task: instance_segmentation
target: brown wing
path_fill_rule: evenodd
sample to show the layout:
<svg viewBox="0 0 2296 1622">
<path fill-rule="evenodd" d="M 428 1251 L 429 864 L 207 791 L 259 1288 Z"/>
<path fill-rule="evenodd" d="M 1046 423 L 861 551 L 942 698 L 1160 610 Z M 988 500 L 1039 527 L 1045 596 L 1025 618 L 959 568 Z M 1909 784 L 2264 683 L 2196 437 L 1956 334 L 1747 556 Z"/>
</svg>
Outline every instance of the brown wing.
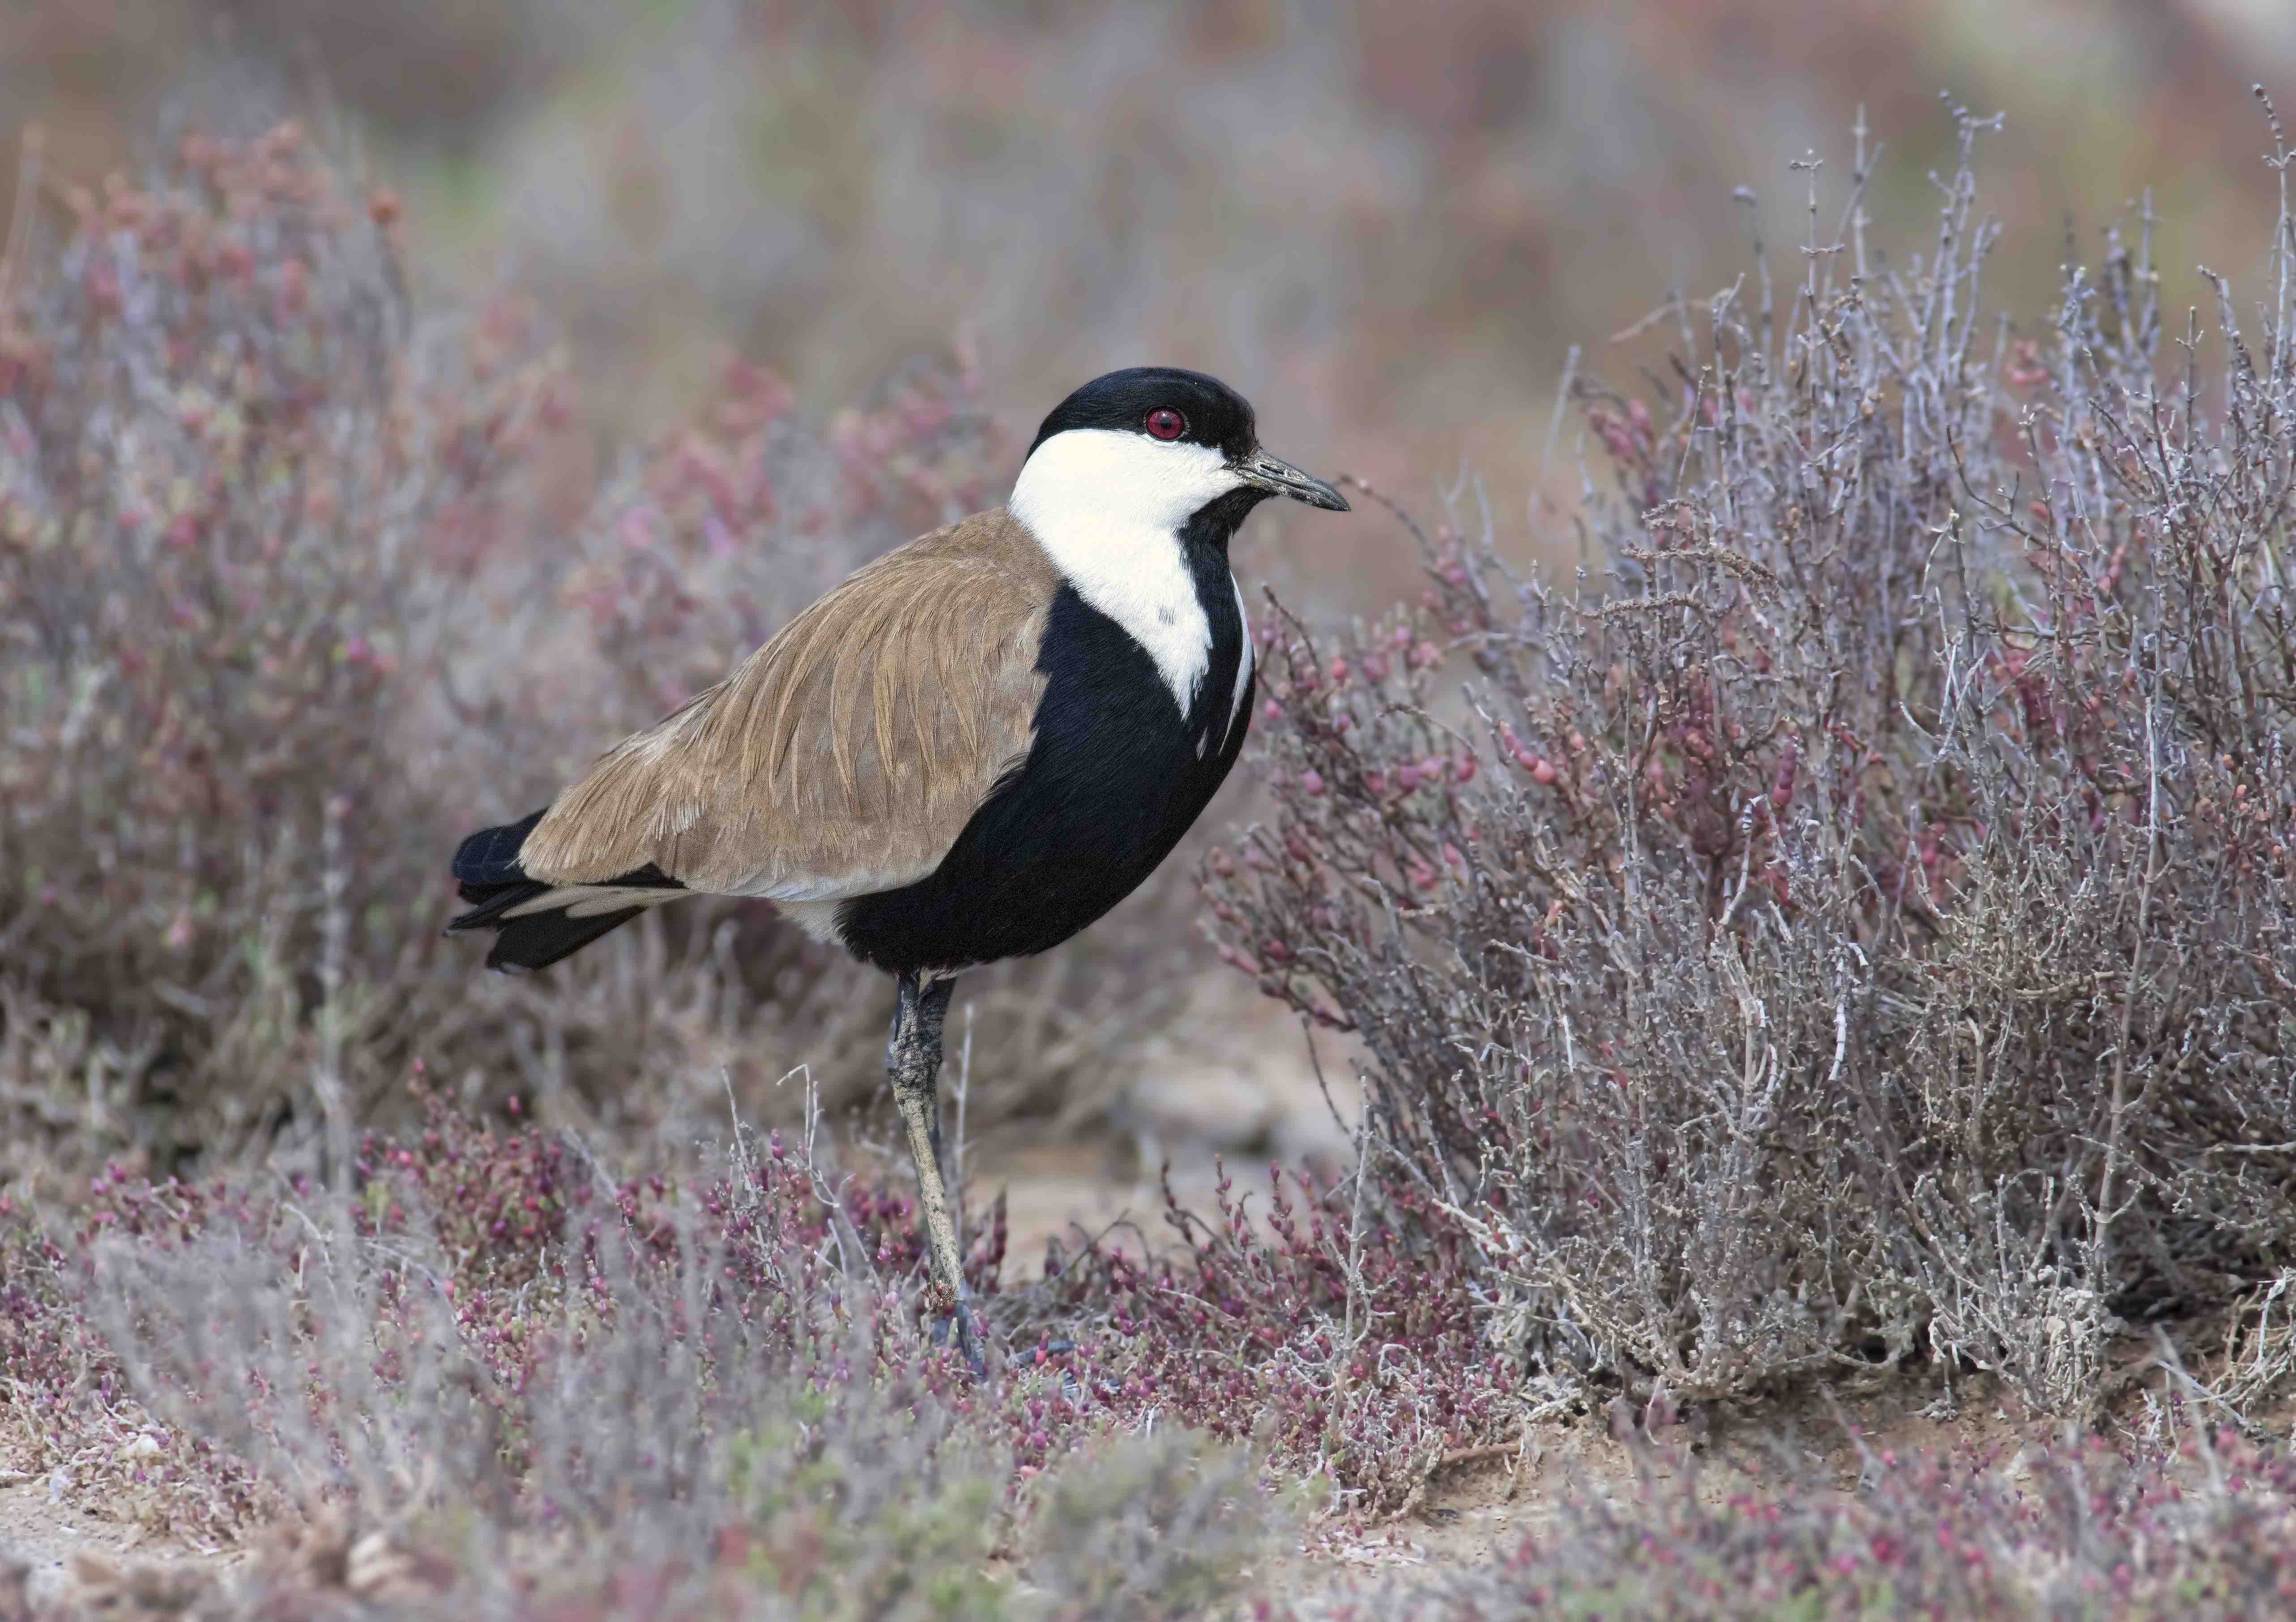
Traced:
<svg viewBox="0 0 2296 1622">
<path fill-rule="evenodd" d="M 889 553 L 813 604 L 724 681 L 658 724 L 616 746 L 554 803 L 520 848 L 526 872 L 554 884 L 594 883 L 652 864 L 693 889 L 797 901 L 830 899 L 896 887 L 931 873 L 1000 777 L 1027 758 L 1044 679 L 1034 668 L 1058 574 L 1028 531 L 1000 511 L 979 515 Z"/>
</svg>

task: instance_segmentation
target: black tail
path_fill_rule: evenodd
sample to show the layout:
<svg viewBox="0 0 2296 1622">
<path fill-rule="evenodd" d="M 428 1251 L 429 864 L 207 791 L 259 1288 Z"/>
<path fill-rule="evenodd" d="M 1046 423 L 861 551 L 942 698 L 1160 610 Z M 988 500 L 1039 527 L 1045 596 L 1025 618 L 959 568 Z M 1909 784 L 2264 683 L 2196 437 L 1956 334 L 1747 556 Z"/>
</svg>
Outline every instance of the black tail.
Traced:
<svg viewBox="0 0 2296 1622">
<path fill-rule="evenodd" d="M 486 960 L 488 966 L 506 972 L 524 972 L 547 967 L 603 937 L 647 908 L 641 905 L 576 916 L 569 908 L 595 904 L 597 889 L 684 889 L 652 864 L 595 886 L 572 887 L 555 892 L 565 896 L 565 905 L 520 910 L 552 896 L 556 887 L 527 876 L 517 857 L 523 842 L 545 814 L 539 809 L 515 823 L 478 831 L 463 840 L 450 866 L 462 899 L 472 905 L 447 926 L 450 935 L 481 928 L 496 930 L 498 936 Z"/>
</svg>

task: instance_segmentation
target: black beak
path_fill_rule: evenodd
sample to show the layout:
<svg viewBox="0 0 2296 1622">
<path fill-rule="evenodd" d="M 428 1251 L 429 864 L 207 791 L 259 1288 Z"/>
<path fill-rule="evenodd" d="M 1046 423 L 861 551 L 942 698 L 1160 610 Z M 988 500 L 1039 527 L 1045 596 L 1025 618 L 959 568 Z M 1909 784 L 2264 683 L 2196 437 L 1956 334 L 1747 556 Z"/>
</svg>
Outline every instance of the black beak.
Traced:
<svg viewBox="0 0 2296 1622">
<path fill-rule="evenodd" d="M 1349 511 L 1349 504 L 1333 486 L 1257 448 L 1235 463 L 1235 470 L 1247 485 L 1277 496 L 1288 497 L 1321 509 L 1341 512 Z"/>
</svg>

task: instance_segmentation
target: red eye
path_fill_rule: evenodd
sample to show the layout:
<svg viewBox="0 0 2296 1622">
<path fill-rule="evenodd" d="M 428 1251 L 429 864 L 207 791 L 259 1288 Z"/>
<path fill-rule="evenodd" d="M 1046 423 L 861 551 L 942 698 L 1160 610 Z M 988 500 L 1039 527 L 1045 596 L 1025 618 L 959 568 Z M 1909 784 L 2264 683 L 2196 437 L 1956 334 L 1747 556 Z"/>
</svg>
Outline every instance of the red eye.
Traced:
<svg viewBox="0 0 2296 1622">
<path fill-rule="evenodd" d="M 1168 406 L 1150 411 L 1145 420 L 1146 431 L 1152 437 L 1161 440 L 1176 440 L 1186 431 L 1186 421 L 1180 412 Z"/>
</svg>

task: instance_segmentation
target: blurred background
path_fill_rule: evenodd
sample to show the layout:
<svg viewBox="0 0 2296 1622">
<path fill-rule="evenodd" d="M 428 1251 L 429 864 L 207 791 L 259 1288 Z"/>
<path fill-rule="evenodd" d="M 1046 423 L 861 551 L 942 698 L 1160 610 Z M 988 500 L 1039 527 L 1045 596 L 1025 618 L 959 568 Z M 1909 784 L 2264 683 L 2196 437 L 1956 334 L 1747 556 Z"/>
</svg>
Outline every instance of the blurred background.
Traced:
<svg viewBox="0 0 2296 1622">
<path fill-rule="evenodd" d="M 1739 273 L 1752 217 L 1731 198 L 1746 186 L 1782 276 L 1807 228 L 1796 160 L 1815 153 L 1841 179 L 1861 105 L 1881 150 L 1871 212 L 1893 223 L 1922 217 L 1952 132 L 1939 94 L 2005 119 L 1984 170 L 1994 207 L 2013 224 L 1996 290 L 2025 307 L 2052 290 L 2068 231 L 2082 240 L 2151 184 L 2177 267 L 2201 261 L 2238 275 L 2263 250 L 2252 210 L 2271 188 L 2251 82 L 2296 84 L 2296 8 L 2277 0 L 17 0 L 0 11 L 0 139 L 45 126 L 53 171 L 92 181 L 135 161 L 161 101 L 190 91 L 203 55 L 215 112 L 227 115 L 251 73 L 338 105 L 374 170 L 406 198 L 408 250 L 424 275 L 468 285 L 509 277 L 540 291 L 571 345 L 588 406 L 627 432 L 667 420 L 705 384 L 725 344 L 789 377 L 802 398 L 846 398 L 916 349 L 961 340 L 978 356 L 996 409 L 1024 426 L 1077 381 L 1115 365 L 1164 358 L 1218 372 L 1261 403 L 1272 441 L 1295 456 L 1422 494 L 1472 469 L 1504 516 L 1519 515 L 1566 356 L 1644 315 L 1674 287 L 1704 294 Z"/>
<path fill-rule="evenodd" d="M 217 239 L 255 242 L 254 280 L 349 332 L 387 286 L 465 334 L 470 386 L 413 364 L 375 421 L 448 422 L 531 359 L 504 419 L 535 423 L 522 516 L 473 528 L 465 490 L 398 576 L 343 576 L 306 504 L 282 564 L 258 487 L 219 492 L 198 522 L 252 537 L 201 561 L 200 592 L 308 603 L 324 634 L 232 657 L 265 682 L 319 645 L 383 674 L 320 697 L 216 685 L 184 752 L 184 695 L 218 656 L 190 643 L 151 667 L 143 621 L 92 586 L 139 572 L 176 531 L 125 505 L 117 535 L 24 563 L 12 610 L 26 627 L 86 586 L 86 618 L 0 641 L 0 692 L 19 709 L 0 929 L 0 1107 L 12 1143 L 0 1181 L 123 1151 L 160 1170 L 294 1134 L 316 1065 L 381 1109 L 422 1063 L 436 1084 L 498 1104 L 510 1089 L 602 1132 L 740 1106 L 787 1118 L 800 1063 L 838 1100 L 868 1101 L 888 993 L 746 913 L 624 931 L 546 985 L 505 987 L 435 941 L 444 855 L 463 829 L 526 810 L 618 731 L 659 715 L 869 553 L 1004 487 L 1036 419 L 1078 381 L 1114 365 L 1167 360 L 1220 373 L 1257 401 L 1269 446 L 1325 476 L 1351 471 L 1529 560 L 1574 556 L 1575 426 L 1549 444 L 1570 359 L 1625 382 L 1664 348 L 1612 342 L 1675 293 L 1712 294 L 1763 257 L 1781 288 L 1799 279 L 1814 177 L 1831 241 L 1864 118 L 1875 240 L 1900 267 L 1931 231 L 1957 103 L 2003 119 L 1980 164 L 1986 205 L 2006 226 L 1992 288 L 1997 307 L 2046 311 L 2063 266 L 2150 189 L 2174 302 L 2197 293 L 2200 263 L 2254 286 L 2276 194 L 2255 81 L 2296 107 L 2296 5 L 2277 0 L 1160 0 L 1147 4 L 1026 0 L 11 0 L 0 12 L 0 202 L 21 298 L 97 262 L 60 248 L 42 283 L 30 236 L 144 230 L 157 213 L 120 189 L 170 160 L 215 179 Z M 1184 870 L 1048 964 L 982 978 L 980 1127 L 1015 1124 L 1009 1156 L 1082 1139 L 1120 1144 L 1127 1178 L 1189 1145 L 1278 1156 L 1343 1148 L 1296 1031 L 1210 961 Z M 1380 513 L 1258 519 L 1238 570 L 1316 615 L 1373 611 L 1411 586 L 1416 558 Z M 296 111 L 396 250 L 387 266 L 332 224 L 265 235 L 266 210 L 308 206 L 301 149 L 254 140 Z M 788 491 L 854 475 L 853 447 L 909 446 L 903 490 L 801 504 Z M 1096 1150 L 1038 1167 L 1044 1212 L 1106 1192 Z M 60 498 L 33 458 L 16 470 L 27 525 Z M 57 698 L 77 682 L 118 710 L 93 731 Z M 240 141 L 239 158 L 182 157 L 187 129 Z M 55 458 L 112 419 L 55 417 Z M 281 385 L 291 404 L 340 382 L 324 372 Z M 254 751 L 276 768 L 258 794 L 234 764 Z M 1223 827 L 1250 814 L 1238 787 L 1206 819 Z M 726 470 L 756 464 L 775 478 L 742 496 Z M 158 740 L 131 773 L 111 738 Z M 308 966 L 324 939 L 346 964 L 332 981 Z M 86 330 L 52 298 L 43 332 Z M 196 422 L 168 478 L 197 474 Z M 199 359 L 159 327 L 164 367 Z M 637 452 L 696 423 L 658 465 Z M 287 967 L 248 966 L 258 936 Z"/>
</svg>

